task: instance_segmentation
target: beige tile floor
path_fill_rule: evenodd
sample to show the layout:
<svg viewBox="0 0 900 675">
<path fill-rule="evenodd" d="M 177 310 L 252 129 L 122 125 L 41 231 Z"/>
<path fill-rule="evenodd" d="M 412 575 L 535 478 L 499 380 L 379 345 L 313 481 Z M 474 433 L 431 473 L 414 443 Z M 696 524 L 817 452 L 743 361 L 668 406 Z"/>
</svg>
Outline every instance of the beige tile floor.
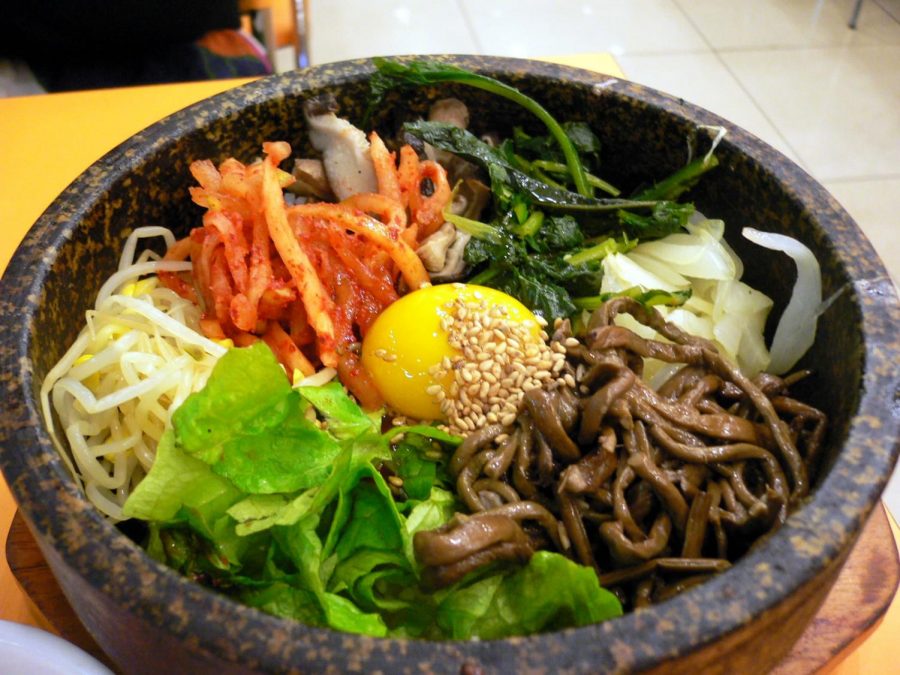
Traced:
<svg viewBox="0 0 900 675">
<path fill-rule="evenodd" d="M 310 2 L 308 48 L 311 64 L 368 56 L 413 53 L 477 53 L 524 57 L 603 51 L 613 53 L 629 79 L 661 89 L 709 109 L 746 128 L 793 159 L 824 184 L 851 213 L 873 243 L 895 281 L 900 279 L 900 0 L 864 0 L 856 31 L 846 25 L 855 0 L 456 0 L 440 2 L 417 0 L 321 0 Z M 885 496 L 893 513 L 900 514 L 900 472 L 896 474 Z"/>
</svg>

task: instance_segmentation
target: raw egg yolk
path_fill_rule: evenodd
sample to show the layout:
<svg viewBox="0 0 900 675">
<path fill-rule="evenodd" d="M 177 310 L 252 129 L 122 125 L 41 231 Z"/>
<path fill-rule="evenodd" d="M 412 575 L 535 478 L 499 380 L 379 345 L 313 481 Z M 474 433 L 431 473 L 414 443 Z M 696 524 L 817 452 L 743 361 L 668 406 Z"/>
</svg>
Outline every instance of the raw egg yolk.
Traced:
<svg viewBox="0 0 900 675">
<path fill-rule="evenodd" d="M 450 344 L 447 331 L 442 327 L 442 320 L 449 316 L 458 321 L 449 308 L 460 298 L 468 308 L 476 308 L 483 302 L 488 307 L 505 306 L 508 321 L 521 323 L 532 322 L 535 337 L 538 341 L 541 329 L 534 315 L 516 299 L 500 291 L 481 286 L 456 283 L 426 287 L 410 293 L 388 306 L 378 317 L 365 336 L 362 347 L 362 363 L 371 376 L 387 404 L 398 413 L 418 420 L 435 420 L 444 418 L 436 398 L 425 391 L 437 383 L 447 392 L 454 376 L 451 371 L 438 380 L 432 373 L 447 358 L 451 363 L 462 354 Z"/>
</svg>

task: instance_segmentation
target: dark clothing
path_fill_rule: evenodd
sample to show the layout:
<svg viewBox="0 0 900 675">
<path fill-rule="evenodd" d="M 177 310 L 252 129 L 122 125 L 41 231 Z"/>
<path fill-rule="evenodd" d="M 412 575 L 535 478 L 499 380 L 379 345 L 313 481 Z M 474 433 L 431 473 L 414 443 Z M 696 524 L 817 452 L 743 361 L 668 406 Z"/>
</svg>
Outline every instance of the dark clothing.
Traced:
<svg viewBox="0 0 900 675">
<path fill-rule="evenodd" d="M 257 75 L 265 74 L 268 67 L 259 59 L 244 55 L 217 54 L 196 42 L 210 31 L 239 28 L 240 22 L 237 0 L 33 0 L 13 2 L 0 0 L 4 18 L 0 25 L 0 56 L 25 61 L 48 92 Z"/>
</svg>

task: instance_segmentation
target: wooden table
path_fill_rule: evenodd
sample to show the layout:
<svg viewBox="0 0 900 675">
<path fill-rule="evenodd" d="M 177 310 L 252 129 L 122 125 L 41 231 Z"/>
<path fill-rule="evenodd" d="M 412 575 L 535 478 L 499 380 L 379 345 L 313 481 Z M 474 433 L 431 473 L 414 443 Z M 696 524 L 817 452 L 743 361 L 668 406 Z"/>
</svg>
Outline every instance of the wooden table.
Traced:
<svg viewBox="0 0 900 675">
<path fill-rule="evenodd" d="M 13 252 L 27 230 L 60 191 L 85 168 L 121 141 L 164 116 L 197 101 L 248 81 L 244 80 L 227 80 L 69 93 L 7 99 L 0 99 L 0 231 L 0 270 L 4 270 Z M 884 672 L 900 662 L 900 602 L 896 598 L 882 620 L 829 662 L 825 672 L 841 675 Z M 5 542 L 17 507 L 5 482 L 0 476 L 0 619 L 15 621 L 56 631 L 34 606 L 13 576 L 5 556 Z M 588 54 L 548 59 L 558 62 L 592 69 L 615 76 L 622 76 L 614 59 L 605 54 Z M 900 536 L 896 523 L 892 523 L 895 542 L 884 540 L 883 545 L 888 551 Z"/>
</svg>

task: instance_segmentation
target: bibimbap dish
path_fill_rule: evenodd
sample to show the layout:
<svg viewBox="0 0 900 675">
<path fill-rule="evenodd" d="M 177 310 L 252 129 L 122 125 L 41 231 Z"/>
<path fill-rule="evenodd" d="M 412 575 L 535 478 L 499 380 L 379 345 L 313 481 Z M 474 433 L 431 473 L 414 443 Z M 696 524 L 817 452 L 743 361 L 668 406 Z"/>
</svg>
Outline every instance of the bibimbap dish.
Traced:
<svg viewBox="0 0 900 675">
<path fill-rule="evenodd" d="M 193 180 L 179 197 L 195 205 L 176 222 L 133 223 L 117 251 L 115 272 L 104 274 L 86 320 L 40 381 L 39 404 L 49 437 L 98 517 L 142 547 L 146 555 L 218 595 L 304 626 L 399 640 L 491 641 L 600 624 L 667 601 L 726 572 L 767 543 L 806 502 L 836 456 L 828 446 L 849 420 L 821 390 L 821 368 L 814 357 L 817 329 L 853 290 L 823 278 L 814 246 L 765 216 L 732 222 L 733 205 L 716 210 L 716 173 L 734 171 L 724 124 L 694 124 L 664 156 L 681 155 L 675 167 L 617 156 L 581 109 L 551 114 L 551 103 L 498 79 L 443 60 L 374 60 L 366 104 L 350 109 L 329 89 L 297 95 L 295 127 L 264 135 L 250 153 L 222 153 L 211 134 L 207 154 L 182 158 Z M 511 124 L 478 115 L 486 103 L 510 112 Z M 753 269 L 784 269 L 785 284 L 773 287 Z"/>
</svg>

